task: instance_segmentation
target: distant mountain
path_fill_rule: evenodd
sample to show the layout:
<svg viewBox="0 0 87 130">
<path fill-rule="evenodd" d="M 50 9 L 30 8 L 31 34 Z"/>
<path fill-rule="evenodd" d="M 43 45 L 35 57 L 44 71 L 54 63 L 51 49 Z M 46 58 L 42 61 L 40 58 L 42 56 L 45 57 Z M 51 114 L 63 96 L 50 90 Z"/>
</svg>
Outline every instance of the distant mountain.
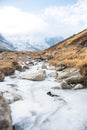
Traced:
<svg viewBox="0 0 87 130">
<path fill-rule="evenodd" d="M 32 39 L 28 36 L 30 35 L 15 35 L 11 36 L 8 36 L 7 39 L 11 42 L 12 42 L 14 47 L 15 47 L 17 51 L 37 51 L 46 49 L 55 44 L 63 40 L 63 38 L 61 37 L 45 38 L 43 38 L 37 39 L 39 38 L 35 39 L 37 38 L 32 38 Z"/>
<path fill-rule="evenodd" d="M 51 38 L 46 38 L 45 40 L 48 45 L 52 46 L 65 39 L 62 37 L 53 37 Z"/>
<path fill-rule="evenodd" d="M 5 39 L 2 35 L 1 33 L 0 36 L 0 52 L 5 51 L 15 51 L 15 49 L 12 44 L 13 43 L 11 43 Z"/>
</svg>

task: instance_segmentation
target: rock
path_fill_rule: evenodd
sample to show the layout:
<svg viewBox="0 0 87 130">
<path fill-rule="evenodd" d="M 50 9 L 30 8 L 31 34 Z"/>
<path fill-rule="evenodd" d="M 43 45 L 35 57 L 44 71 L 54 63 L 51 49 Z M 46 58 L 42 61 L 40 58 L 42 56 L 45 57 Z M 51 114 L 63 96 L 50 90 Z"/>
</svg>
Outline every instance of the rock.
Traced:
<svg viewBox="0 0 87 130">
<path fill-rule="evenodd" d="M 15 75 L 12 75 L 9 77 L 13 79 L 18 77 Z"/>
<path fill-rule="evenodd" d="M 66 67 L 67 69 L 67 65 L 66 65 L 62 63 L 58 63 L 56 67 L 57 72 L 58 71 L 61 71 L 65 69 Z"/>
<path fill-rule="evenodd" d="M 45 58 L 41 56 L 39 56 L 35 59 L 40 62 L 41 61 L 45 60 Z"/>
<path fill-rule="evenodd" d="M 42 64 L 42 69 L 47 69 L 47 67 L 45 63 Z"/>
<path fill-rule="evenodd" d="M 15 70 L 14 68 L 10 67 L 7 67 L 0 69 L 1 73 L 2 71 L 6 77 L 7 76 L 14 74 Z"/>
<path fill-rule="evenodd" d="M 33 73 L 26 73 L 20 77 L 23 79 L 26 79 L 36 81 L 40 81 L 45 80 L 46 74 L 45 70 L 43 70 Z"/>
<path fill-rule="evenodd" d="M 0 82 L 4 81 L 5 76 L 3 72 L 0 72 Z"/>
<path fill-rule="evenodd" d="M 17 70 L 22 71 L 22 68 L 18 62 L 14 61 L 12 63 L 12 67 L 16 68 L 14 69 Z"/>
<path fill-rule="evenodd" d="M 53 77 L 55 77 L 56 78 L 58 74 L 57 73 L 55 70 L 54 72 L 50 72 L 48 75 L 48 76 Z"/>
<path fill-rule="evenodd" d="M 82 48 L 87 47 L 87 40 L 85 40 L 81 42 L 77 47 L 77 48 L 79 52 Z"/>
<path fill-rule="evenodd" d="M 49 60 L 53 59 L 53 56 L 51 55 L 47 57 L 47 60 Z"/>
<path fill-rule="evenodd" d="M 61 83 L 61 87 L 64 89 L 71 89 L 71 86 L 69 85 L 68 84 L 64 79 Z"/>
<path fill-rule="evenodd" d="M 53 94 L 49 91 L 48 93 L 47 91 L 47 95 L 48 95 L 52 97 L 61 97 L 59 95 Z"/>
<path fill-rule="evenodd" d="M 87 88 L 87 63 L 83 64 L 80 68 L 80 71 L 84 78 L 84 79 L 83 85 Z"/>
<path fill-rule="evenodd" d="M 81 84 L 77 84 L 74 88 L 75 90 L 78 89 L 83 89 L 85 87 Z"/>
<path fill-rule="evenodd" d="M 24 66 L 23 67 L 24 70 L 29 69 L 29 66 L 26 65 Z"/>
<path fill-rule="evenodd" d="M 65 81 L 69 84 L 73 84 L 82 83 L 84 80 L 82 75 L 75 75 L 77 76 L 72 76 L 68 78 L 65 79 Z"/>
<path fill-rule="evenodd" d="M 11 117 L 11 113 L 10 108 L 7 102 L 4 98 L 2 94 L 0 94 L 0 130 L 13 130 L 12 127 Z"/>
<path fill-rule="evenodd" d="M 55 70 L 55 66 L 50 65 L 48 68 L 48 70 Z"/>
<path fill-rule="evenodd" d="M 8 91 L 7 91 L 3 92 L 4 99 L 5 98 L 6 98 L 9 104 L 10 104 L 16 101 L 21 100 L 22 100 L 22 97 L 19 95 L 15 93 Z"/>
<path fill-rule="evenodd" d="M 65 69 L 65 71 L 63 71 L 60 73 L 58 73 L 57 80 L 64 80 L 62 79 L 66 80 L 64 79 L 69 78 L 73 76 L 74 76 L 78 75 L 76 76 L 81 76 L 81 75 L 78 69 L 72 68 L 67 68 L 69 69 Z"/>
<path fill-rule="evenodd" d="M 61 89 L 61 87 L 57 86 L 53 86 L 52 89 Z"/>
</svg>

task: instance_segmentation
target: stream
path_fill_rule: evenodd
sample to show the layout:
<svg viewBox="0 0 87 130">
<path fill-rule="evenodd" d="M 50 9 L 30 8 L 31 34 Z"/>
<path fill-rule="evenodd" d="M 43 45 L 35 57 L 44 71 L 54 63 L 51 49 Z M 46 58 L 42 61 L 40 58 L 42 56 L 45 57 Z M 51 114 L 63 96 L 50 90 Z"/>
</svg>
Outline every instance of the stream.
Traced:
<svg viewBox="0 0 87 130">
<path fill-rule="evenodd" d="M 87 130 L 87 116 L 86 112 L 87 108 L 87 89 L 77 90 L 72 90 L 54 89 L 51 87 L 58 86 L 60 87 L 60 84 L 57 82 L 56 81 L 54 77 L 49 77 L 48 75 L 44 81 L 33 81 L 21 79 L 20 76 L 24 72 L 18 72 L 18 71 L 15 73 L 16 77 L 17 78 L 6 77 L 4 82 L 0 83 L 0 91 L 5 91 L 9 90 L 10 91 L 16 93 L 22 97 L 22 100 L 16 101 L 11 103 L 10 106 L 11 108 L 12 122 L 15 127 L 15 130 Z M 39 64 L 32 67 L 28 70 L 26 71 L 34 71 L 38 69 L 41 69 L 41 63 L 39 63 Z M 52 94 L 57 95 L 52 97 L 47 94 L 47 92 L 51 92 Z M 52 70 L 46 70 L 47 75 L 48 74 L 50 71 L 54 71 Z M 11 97 L 6 97 L 9 98 Z"/>
</svg>

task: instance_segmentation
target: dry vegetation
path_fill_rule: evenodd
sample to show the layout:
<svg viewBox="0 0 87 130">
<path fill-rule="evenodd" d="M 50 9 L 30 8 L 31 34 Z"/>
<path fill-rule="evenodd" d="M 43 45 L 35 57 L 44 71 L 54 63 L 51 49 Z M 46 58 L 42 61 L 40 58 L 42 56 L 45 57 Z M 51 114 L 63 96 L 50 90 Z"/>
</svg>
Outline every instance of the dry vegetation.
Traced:
<svg viewBox="0 0 87 130">
<path fill-rule="evenodd" d="M 52 58 L 49 62 L 54 65 L 56 65 L 60 62 L 62 62 L 69 65 L 70 66 L 74 67 L 78 67 L 79 68 L 85 64 L 87 64 L 87 30 L 85 30 L 81 32 L 80 33 L 73 36 L 67 39 L 52 47 L 44 51 L 43 57 L 44 55 L 45 57 L 49 55 L 52 55 L 53 56 L 53 60 Z"/>
<path fill-rule="evenodd" d="M 49 61 L 51 64 L 56 65 L 60 62 L 61 62 L 70 66 L 71 67 L 76 67 L 81 69 L 82 74 L 84 74 L 85 76 L 85 72 L 87 75 L 87 29 L 83 31 L 78 34 L 74 35 L 67 39 L 43 51 L 39 52 L 6 52 L 0 53 L 0 68 L 11 67 L 13 61 L 20 61 L 20 62 L 24 61 L 24 62 L 29 60 L 28 56 L 31 56 L 32 59 L 36 59 L 38 56 L 42 56 L 42 57 L 46 58 L 50 56 L 54 57 L 50 60 Z"/>
</svg>

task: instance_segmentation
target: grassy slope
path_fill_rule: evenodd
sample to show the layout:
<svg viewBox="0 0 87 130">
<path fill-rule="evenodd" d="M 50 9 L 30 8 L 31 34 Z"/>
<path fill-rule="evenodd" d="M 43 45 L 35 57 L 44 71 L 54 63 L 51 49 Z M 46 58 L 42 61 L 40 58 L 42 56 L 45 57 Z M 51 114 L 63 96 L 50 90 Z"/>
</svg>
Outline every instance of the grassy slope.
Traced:
<svg viewBox="0 0 87 130">
<path fill-rule="evenodd" d="M 71 37 L 61 42 L 50 48 L 49 48 L 43 52 L 43 55 L 46 57 L 50 55 L 54 56 L 53 57 L 53 59 L 49 61 L 51 64 L 55 65 L 59 62 L 62 62 L 71 66 L 76 67 L 80 67 L 84 64 L 87 64 L 87 47 L 86 45 L 85 47 L 83 42 L 87 40 L 87 30 L 85 30 L 83 31 L 78 34 L 74 35 Z"/>
</svg>

